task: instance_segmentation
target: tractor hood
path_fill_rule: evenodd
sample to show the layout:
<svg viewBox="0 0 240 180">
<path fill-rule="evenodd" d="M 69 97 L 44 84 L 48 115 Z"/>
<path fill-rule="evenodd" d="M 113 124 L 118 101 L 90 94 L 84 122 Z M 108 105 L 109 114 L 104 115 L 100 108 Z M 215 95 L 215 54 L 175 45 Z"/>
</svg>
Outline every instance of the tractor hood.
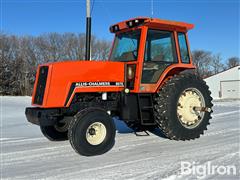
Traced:
<svg viewBox="0 0 240 180">
<path fill-rule="evenodd" d="M 123 90 L 124 86 L 124 62 L 94 61 L 65 61 L 67 62 L 47 63 L 49 64 L 40 65 L 37 72 L 32 99 L 32 104 L 36 106 L 47 108 L 64 107 L 69 106 L 73 97 L 75 93 L 102 92 L 115 92 Z"/>
</svg>

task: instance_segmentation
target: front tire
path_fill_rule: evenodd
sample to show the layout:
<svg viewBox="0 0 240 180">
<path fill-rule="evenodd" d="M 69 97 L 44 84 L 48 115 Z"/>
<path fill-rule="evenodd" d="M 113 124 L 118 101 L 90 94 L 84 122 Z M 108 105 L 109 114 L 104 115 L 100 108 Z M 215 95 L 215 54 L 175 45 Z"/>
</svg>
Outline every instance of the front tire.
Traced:
<svg viewBox="0 0 240 180">
<path fill-rule="evenodd" d="M 180 74 L 173 77 L 165 83 L 155 97 L 155 102 L 154 109 L 157 122 L 166 137 L 170 139 L 179 140 L 188 140 L 198 138 L 203 134 L 209 124 L 211 117 L 212 110 L 211 109 L 213 105 L 211 102 L 212 98 L 211 98 L 209 89 L 205 82 L 199 77 L 193 74 Z"/>
<path fill-rule="evenodd" d="M 81 155 L 88 156 L 100 155 L 110 150 L 113 146 L 115 142 L 115 136 L 116 132 L 115 125 L 110 115 L 107 114 L 104 110 L 96 108 L 93 108 L 89 109 L 83 110 L 76 114 L 70 124 L 68 134 L 69 140 L 71 145 L 75 151 Z"/>
<path fill-rule="evenodd" d="M 68 131 L 66 130 L 64 131 L 62 130 L 62 126 L 54 125 L 56 126 L 40 126 L 41 131 L 42 133 L 48 140 L 53 141 L 63 141 L 68 140 Z"/>
</svg>

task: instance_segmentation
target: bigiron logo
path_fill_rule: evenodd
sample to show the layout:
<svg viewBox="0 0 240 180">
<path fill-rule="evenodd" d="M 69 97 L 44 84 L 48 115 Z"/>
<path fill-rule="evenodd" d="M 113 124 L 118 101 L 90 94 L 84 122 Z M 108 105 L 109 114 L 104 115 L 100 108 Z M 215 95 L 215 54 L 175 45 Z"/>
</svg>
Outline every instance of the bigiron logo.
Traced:
<svg viewBox="0 0 240 180">
<path fill-rule="evenodd" d="M 188 175 L 192 175 L 197 177 L 197 179 L 201 179 L 204 178 L 209 175 L 230 176 L 234 177 L 239 175 L 239 171 L 237 170 L 237 166 L 233 165 L 216 165 L 209 161 L 205 162 L 207 163 L 201 164 L 198 162 L 192 161 L 194 162 L 181 161 L 181 169 L 180 176 Z"/>
<path fill-rule="evenodd" d="M 122 82 L 77 82 L 75 85 L 75 87 L 82 87 L 97 86 L 120 86 L 120 87 L 124 86 L 124 83 Z"/>
</svg>

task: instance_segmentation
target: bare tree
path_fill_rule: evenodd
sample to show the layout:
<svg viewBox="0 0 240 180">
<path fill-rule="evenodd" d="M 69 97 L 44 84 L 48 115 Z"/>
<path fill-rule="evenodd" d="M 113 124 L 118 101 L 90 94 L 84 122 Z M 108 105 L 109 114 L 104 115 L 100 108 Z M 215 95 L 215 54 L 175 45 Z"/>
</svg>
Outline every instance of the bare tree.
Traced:
<svg viewBox="0 0 240 180">
<path fill-rule="evenodd" d="M 223 66 L 221 55 L 219 54 L 215 54 L 217 55 L 213 55 L 211 58 L 210 65 L 211 65 L 212 73 L 215 74 L 223 70 L 224 68 L 224 64 Z"/>
<path fill-rule="evenodd" d="M 211 57 L 211 52 L 206 51 L 202 50 L 196 50 L 192 52 L 192 54 L 193 62 L 196 67 L 196 72 L 199 76 L 204 77 L 208 76 L 212 74 L 211 71 L 211 66 L 210 68 L 211 63 L 212 55 Z"/>
<path fill-rule="evenodd" d="M 23 36 L 19 37 L 2 33 L 0 33 L 0 70 L 1 84 L 0 95 L 31 95 L 32 88 L 34 83 L 36 70 L 38 65 L 48 62 L 53 62 L 67 60 L 84 60 L 85 50 L 85 35 L 83 34 L 66 33 L 62 34 L 56 33 L 49 33 L 41 35 L 36 37 L 28 36 Z M 93 59 L 107 59 L 110 49 L 110 44 L 108 41 L 100 40 L 93 36 L 92 47 L 92 55 Z"/>
<path fill-rule="evenodd" d="M 31 95 L 31 93 L 35 79 L 36 70 L 38 65 L 43 63 L 67 60 L 84 60 L 85 56 L 85 35 L 83 34 L 66 33 L 62 34 L 56 33 L 49 33 L 37 36 L 38 37 L 28 36 L 23 36 L 19 37 L 14 35 L 10 35 L 0 32 L 0 83 L 1 87 L 0 91 L 0 95 Z M 214 55 L 210 52 L 202 50 L 197 50 L 192 52 L 193 61 L 197 68 L 197 74 L 204 77 L 217 73 L 223 69 L 222 59 L 220 54 Z M 101 40 L 93 36 L 91 43 L 91 56 L 93 60 L 107 60 L 110 52 L 111 43 L 109 41 Z M 228 67 L 233 67 L 239 64 L 239 57 L 233 57 L 228 59 L 227 64 Z M 157 53 L 165 52 L 168 52 L 162 56 L 166 56 L 170 53 L 165 50 L 158 49 L 156 49 Z"/>
<path fill-rule="evenodd" d="M 91 46 L 92 44 L 91 55 L 92 59 L 99 60 L 107 60 L 110 52 L 111 43 L 107 41 L 101 40 L 97 40 L 96 38 L 92 38 Z"/>
<path fill-rule="evenodd" d="M 239 65 L 240 65 L 240 58 L 238 57 L 232 57 L 227 60 L 227 65 L 226 63 L 228 69 L 229 68 L 235 67 Z"/>
</svg>

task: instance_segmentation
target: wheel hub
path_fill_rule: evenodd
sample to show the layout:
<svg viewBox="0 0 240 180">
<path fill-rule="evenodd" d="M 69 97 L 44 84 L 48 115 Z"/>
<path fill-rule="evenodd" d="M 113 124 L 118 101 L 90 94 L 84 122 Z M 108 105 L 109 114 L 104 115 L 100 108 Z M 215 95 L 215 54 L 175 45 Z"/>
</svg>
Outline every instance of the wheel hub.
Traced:
<svg viewBox="0 0 240 180">
<path fill-rule="evenodd" d="M 96 135 L 96 132 L 94 128 L 90 128 L 88 133 L 92 136 L 92 135 Z"/>
<path fill-rule="evenodd" d="M 189 88 L 182 92 L 182 93 L 179 98 L 177 106 L 177 112 L 178 118 L 182 124 L 183 125 L 188 128 L 192 128 L 197 126 L 201 121 L 203 119 L 204 113 L 204 112 L 199 110 L 195 107 L 205 107 L 205 102 L 203 96 L 201 92 L 195 88 Z"/>
<path fill-rule="evenodd" d="M 86 140 L 92 145 L 97 145 L 101 144 L 104 140 L 106 136 L 107 132 L 106 133 L 106 128 L 104 124 L 100 122 L 95 122 L 91 124 L 88 128 L 86 132 Z"/>
<path fill-rule="evenodd" d="M 64 122 L 59 122 L 55 125 L 54 126 L 55 129 L 59 132 L 64 132 L 68 131 L 69 123 L 71 121 L 62 121 Z"/>
</svg>

